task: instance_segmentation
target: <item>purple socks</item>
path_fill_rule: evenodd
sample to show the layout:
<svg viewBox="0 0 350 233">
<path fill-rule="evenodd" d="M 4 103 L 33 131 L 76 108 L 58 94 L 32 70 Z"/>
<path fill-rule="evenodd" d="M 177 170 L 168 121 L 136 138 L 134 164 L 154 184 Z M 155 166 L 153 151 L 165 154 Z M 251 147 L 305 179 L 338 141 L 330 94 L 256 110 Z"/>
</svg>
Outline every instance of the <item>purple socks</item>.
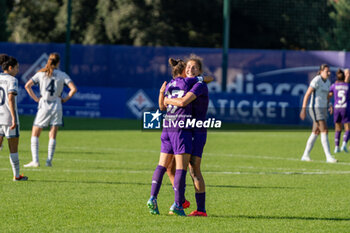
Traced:
<svg viewBox="0 0 350 233">
<path fill-rule="evenodd" d="M 335 131 L 335 145 L 338 146 L 339 146 L 340 136 L 341 135 L 341 131 Z M 345 138 L 345 135 L 344 136 Z"/>
<path fill-rule="evenodd" d="M 175 174 L 174 183 L 175 198 L 175 202 L 178 206 L 182 206 L 182 204 L 184 200 L 185 187 L 186 181 L 186 177 L 187 171 L 183 170 L 176 170 Z"/>
<path fill-rule="evenodd" d="M 152 179 L 151 196 L 155 197 L 156 199 L 159 192 L 162 182 L 163 177 L 165 172 L 166 172 L 166 168 L 162 166 L 158 165 L 155 170 Z"/>
<path fill-rule="evenodd" d="M 348 142 L 349 138 L 350 131 L 345 131 L 343 138 L 344 143 L 345 142 Z"/>
</svg>

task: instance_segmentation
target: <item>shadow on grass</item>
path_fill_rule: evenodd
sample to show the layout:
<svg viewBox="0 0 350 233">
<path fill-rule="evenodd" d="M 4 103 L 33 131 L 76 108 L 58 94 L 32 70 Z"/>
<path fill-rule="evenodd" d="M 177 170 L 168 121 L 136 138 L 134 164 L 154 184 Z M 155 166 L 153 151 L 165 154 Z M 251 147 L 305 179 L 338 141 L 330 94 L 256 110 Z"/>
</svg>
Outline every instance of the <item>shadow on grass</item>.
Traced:
<svg viewBox="0 0 350 233">
<path fill-rule="evenodd" d="M 304 188 L 296 187 L 284 187 L 268 186 L 243 186 L 227 185 L 206 185 L 207 187 L 224 188 L 233 188 L 254 189 L 302 189 Z"/>
<path fill-rule="evenodd" d="M 32 182 L 41 182 L 46 183 L 44 182 L 51 183 L 70 183 L 75 184 L 79 183 L 84 184 L 101 184 L 120 185 L 138 185 L 151 186 L 151 182 L 144 183 L 136 182 L 125 182 L 105 181 L 92 181 L 94 180 L 89 181 L 77 180 L 73 181 L 69 180 L 29 180 Z M 262 187 L 256 186 L 243 186 L 223 185 L 207 185 L 207 187 L 216 187 L 233 188 L 237 188 L 256 189 L 296 189 L 293 187 L 271 187 L 265 186 L 267 187 L 260 186 Z M 162 186 L 171 186 L 171 184 L 167 184 L 163 183 Z M 191 184 L 187 185 L 193 187 L 193 185 Z"/>
<path fill-rule="evenodd" d="M 91 181 L 71 180 L 73 181 L 69 180 L 28 180 L 31 182 L 36 182 L 41 183 L 39 182 L 46 183 L 65 183 L 78 184 L 76 183 L 85 184 L 100 184 L 117 185 L 138 185 L 151 186 L 151 182 L 147 183 L 133 182 L 123 182 L 105 181 Z M 167 186 L 171 186 L 171 184 L 161 184 Z"/>
<path fill-rule="evenodd" d="M 294 220 L 321 221 L 350 221 L 350 218 L 346 218 L 328 217 L 313 217 L 293 216 L 268 216 L 258 215 L 254 216 L 246 215 L 210 215 L 210 217 L 219 218 L 235 218 L 250 219 L 254 219 L 275 220 L 273 219 L 280 220 Z"/>
</svg>

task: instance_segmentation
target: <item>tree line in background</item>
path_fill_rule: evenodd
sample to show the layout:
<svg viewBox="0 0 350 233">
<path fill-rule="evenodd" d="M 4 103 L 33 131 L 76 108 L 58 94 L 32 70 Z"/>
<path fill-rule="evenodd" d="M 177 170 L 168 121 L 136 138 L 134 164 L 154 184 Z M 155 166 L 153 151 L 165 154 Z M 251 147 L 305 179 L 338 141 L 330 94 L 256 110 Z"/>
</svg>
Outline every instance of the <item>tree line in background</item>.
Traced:
<svg viewBox="0 0 350 233">
<path fill-rule="evenodd" d="M 196 47 L 212 47 L 217 48 L 222 46 L 223 18 L 223 0 L 72 0 L 71 42 L 78 44 L 111 44 L 145 46 L 173 46 Z M 350 34 L 350 0 L 231 0 L 230 43 L 230 48 L 275 49 L 337 50 L 350 50 L 350 42 L 348 34 Z M 23 43 L 41 42 L 46 43 L 65 43 L 67 16 L 67 0 L 0 0 L 0 41 Z"/>
</svg>

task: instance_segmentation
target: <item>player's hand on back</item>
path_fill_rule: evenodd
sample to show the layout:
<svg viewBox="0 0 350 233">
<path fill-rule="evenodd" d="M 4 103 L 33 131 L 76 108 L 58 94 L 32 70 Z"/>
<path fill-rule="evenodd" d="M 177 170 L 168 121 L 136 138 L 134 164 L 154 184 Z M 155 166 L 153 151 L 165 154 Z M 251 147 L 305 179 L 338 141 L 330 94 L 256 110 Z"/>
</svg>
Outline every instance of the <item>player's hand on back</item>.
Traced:
<svg viewBox="0 0 350 233">
<path fill-rule="evenodd" d="M 166 88 L 167 82 L 165 81 L 162 85 L 160 89 L 160 93 L 164 93 Z"/>
<path fill-rule="evenodd" d="M 328 109 L 328 110 L 331 116 L 333 113 L 333 107 L 331 105 Z"/>
</svg>

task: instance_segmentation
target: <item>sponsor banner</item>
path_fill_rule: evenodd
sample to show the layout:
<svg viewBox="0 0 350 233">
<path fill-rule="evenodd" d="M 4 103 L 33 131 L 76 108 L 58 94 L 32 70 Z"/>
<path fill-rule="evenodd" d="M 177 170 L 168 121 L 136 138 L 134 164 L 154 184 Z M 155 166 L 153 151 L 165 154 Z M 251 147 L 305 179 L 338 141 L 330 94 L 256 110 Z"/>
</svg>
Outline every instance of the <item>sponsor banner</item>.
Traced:
<svg viewBox="0 0 350 233">
<path fill-rule="evenodd" d="M 144 119 L 144 128 L 158 128 L 162 126 L 156 123 L 161 121 L 162 115 L 157 111 L 158 103 L 158 91 L 151 89 L 119 88 L 106 88 L 102 87 L 98 88 L 83 87 L 79 87 L 77 92 L 72 99 L 63 105 L 64 116 L 88 117 L 93 118 L 117 118 Z M 231 93 L 215 93 L 210 95 L 209 107 L 207 116 L 210 118 L 220 120 L 224 122 L 233 122 L 251 124 L 279 124 L 290 125 L 307 124 L 311 121 L 301 121 L 299 118 L 301 98 L 297 96 L 293 97 L 258 95 L 239 95 Z M 18 105 L 19 114 L 36 114 L 37 108 L 37 104 L 29 96 L 26 92 L 23 86 L 19 86 Z M 63 91 L 63 96 L 68 95 L 68 88 Z M 38 96 L 39 91 L 37 87 L 33 89 Z"/>
<path fill-rule="evenodd" d="M 221 92 L 222 74 L 222 49 L 208 48 L 155 47 L 140 47 L 111 45 L 106 46 L 100 45 L 91 46 L 77 45 L 71 45 L 71 63 L 70 67 L 72 79 L 78 87 L 111 87 L 147 89 L 158 89 L 164 81 L 168 81 L 171 75 L 168 61 L 168 57 L 184 58 L 193 52 L 203 58 L 205 73 L 213 75 L 216 80 L 208 85 L 212 93 Z M 311 80 L 316 74 L 320 65 L 326 63 L 330 65 L 332 72 L 339 68 L 350 67 L 350 53 L 342 51 L 299 51 L 277 50 L 259 50 L 229 49 L 229 56 L 227 78 L 227 92 L 236 94 L 294 96 L 303 95 Z M 18 77 L 20 84 L 24 84 L 38 69 L 44 66 L 48 56 L 52 52 L 57 52 L 61 54 L 61 69 L 65 63 L 64 44 L 28 44 L 0 43 L 0 53 L 7 53 L 17 58 L 20 64 L 20 70 Z M 333 72 L 332 81 L 335 76 Z"/>
<path fill-rule="evenodd" d="M 221 88 L 222 79 L 221 75 L 222 53 L 221 49 L 203 48 L 157 47 L 110 46 L 98 45 L 93 46 L 71 45 L 70 76 L 78 88 L 78 92 L 68 103 L 64 104 L 64 114 L 69 116 L 90 117 L 143 118 L 143 112 L 149 109 L 155 109 L 158 105 L 158 95 L 161 84 L 165 81 L 169 81 L 171 73 L 168 64 L 168 57 L 184 58 L 193 52 L 203 58 L 205 73 L 213 75 L 216 80 L 208 85 L 211 98 L 208 115 L 222 119 L 223 121 L 270 124 L 306 124 L 299 121 L 299 108 L 301 104 L 301 99 L 308 87 L 311 80 L 316 74 L 320 65 L 326 63 L 331 66 L 332 76 L 330 80 L 334 81 L 334 73 L 338 67 L 343 68 L 350 67 L 350 53 L 342 51 L 305 51 L 229 49 L 229 55 L 227 85 L 227 91 L 223 94 Z M 37 104 L 29 98 L 23 87 L 26 81 L 30 79 L 36 71 L 44 66 L 50 53 L 57 52 L 61 54 L 61 68 L 65 62 L 64 44 L 30 44 L 0 43 L 0 51 L 16 57 L 20 64 L 20 71 L 17 77 L 19 81 L 20 89 L 18 97 L 19 114 L 35 114 Z"/>
</svg>

